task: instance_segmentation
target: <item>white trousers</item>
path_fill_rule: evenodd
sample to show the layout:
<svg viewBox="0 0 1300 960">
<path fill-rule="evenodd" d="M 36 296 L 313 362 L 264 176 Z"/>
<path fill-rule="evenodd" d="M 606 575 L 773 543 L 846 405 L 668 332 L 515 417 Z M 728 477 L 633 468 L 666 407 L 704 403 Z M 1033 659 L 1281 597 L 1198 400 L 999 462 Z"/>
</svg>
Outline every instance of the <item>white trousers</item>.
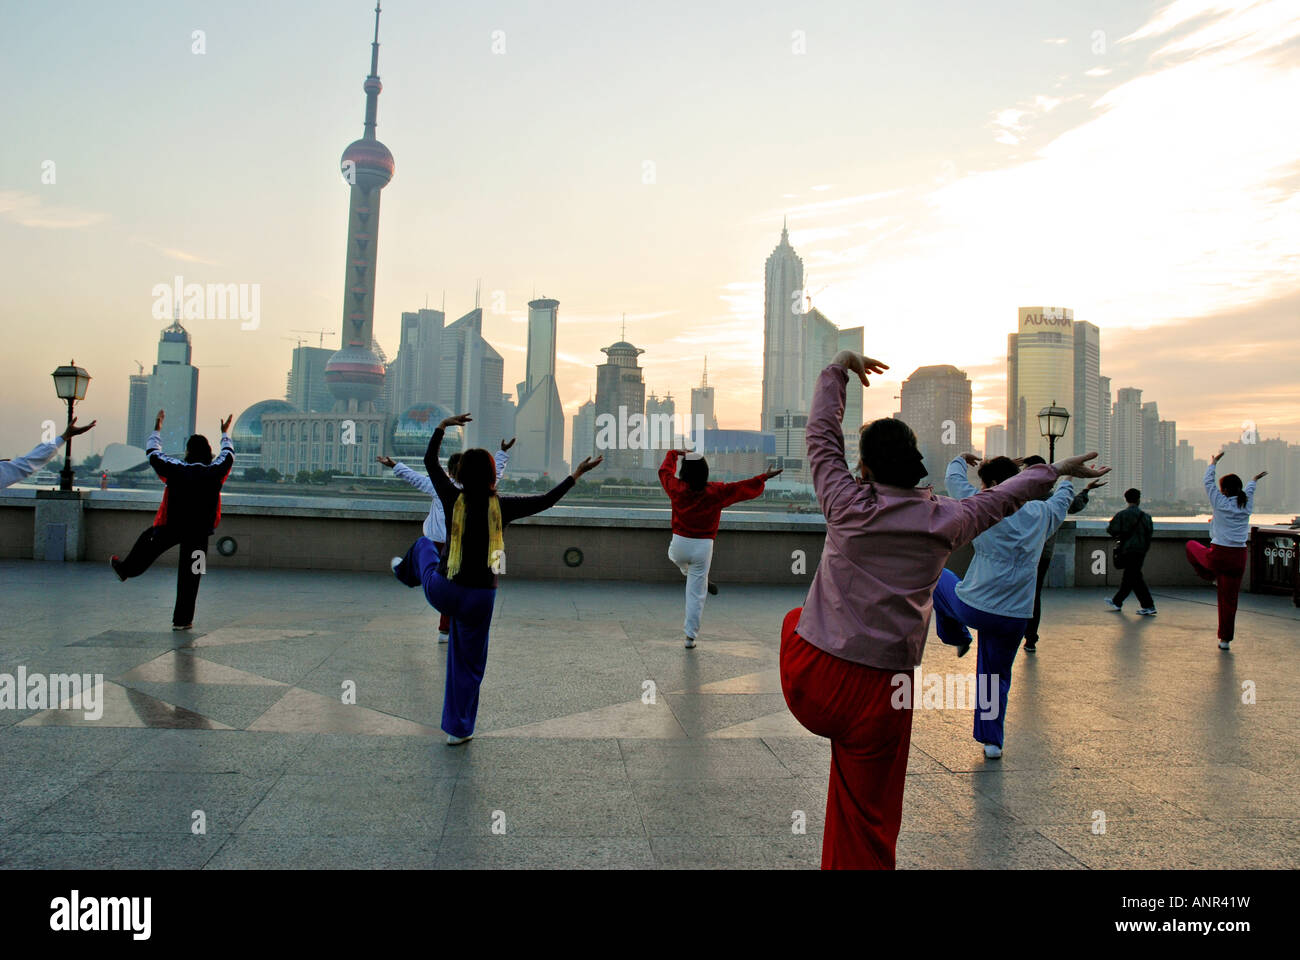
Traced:
<svg viewBox="0 0 1300 960">
<path fill-rule="evenodd" d="M 712 539 L 686 538 L 674 533 L 668 553 L 669 558 L 686 577 L 684 633 L 690 638 L 697 637 L 707 592 L 708 578 L 714 544 Z"/>
</svg>

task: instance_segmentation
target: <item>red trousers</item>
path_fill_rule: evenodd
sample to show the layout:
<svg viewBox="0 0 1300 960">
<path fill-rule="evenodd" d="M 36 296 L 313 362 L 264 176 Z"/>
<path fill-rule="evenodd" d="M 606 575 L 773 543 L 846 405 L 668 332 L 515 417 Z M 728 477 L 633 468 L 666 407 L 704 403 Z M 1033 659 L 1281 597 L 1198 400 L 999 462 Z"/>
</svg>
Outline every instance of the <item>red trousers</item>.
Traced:
<svg viewBox="0 0 1300 960">
<path fill-rule="evenodd" d="M 909 694 L 905 709 L 896 709 L 890 702 L 897 688 L 890 683 L 898 672 L 868 667 L 833 656 L 809 644 L 795 632 L 801 609 L 790 610 L 783 623 L 780 653 L 780 673 L 784 696 L 793 715 L 812 733 L 831 739 L 832 754 L 821 869 L 894 869 L 896 843 L 901 824 L 903 796 L 912 721 L 912 702 Z"/>
<path fill-rule="evenodd" d="M 1204 544 L 1194 541 L 1186 543 L 1186 555 L 1198 575 L 1217 584 L 1218 638 L 1230 642 L 1234 639 L 1235 621 L 1239 594 L 1247 562 L 1247 548 Z"/>
</svg>

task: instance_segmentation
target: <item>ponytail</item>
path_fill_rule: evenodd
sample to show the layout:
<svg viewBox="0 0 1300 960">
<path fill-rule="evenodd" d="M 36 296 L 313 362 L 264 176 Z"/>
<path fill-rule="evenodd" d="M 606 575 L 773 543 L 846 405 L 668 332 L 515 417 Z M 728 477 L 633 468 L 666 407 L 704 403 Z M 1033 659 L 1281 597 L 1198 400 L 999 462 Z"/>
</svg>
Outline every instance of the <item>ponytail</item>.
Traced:
<svg viewBox="0 0 1300 960">
<path fill-rule="evenodd" d="M 1239 508 L 1246 508 L 1249 499 L 1244 491 L 1242 482 L 1239 476 L 1235 474 L 1228 474 L 1221 479 L 1220 484 L 1221 493 L 1230 498 L 1235 497 Z"/>
</svg>

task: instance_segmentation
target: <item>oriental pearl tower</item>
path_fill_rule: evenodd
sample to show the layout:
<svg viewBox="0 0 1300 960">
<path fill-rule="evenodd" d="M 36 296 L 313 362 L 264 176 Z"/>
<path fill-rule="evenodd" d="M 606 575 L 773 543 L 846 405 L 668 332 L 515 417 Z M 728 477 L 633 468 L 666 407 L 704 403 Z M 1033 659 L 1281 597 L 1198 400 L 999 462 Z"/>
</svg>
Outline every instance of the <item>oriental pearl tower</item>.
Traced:
<svg viewBox="0 0 1300 960">
<path fill-rule="evenodd" d="M 369 412 L 384 387 L 385 368 L 373 349 L 373 320 L 376 260 L 381 191 L 392 179 L 395 167 L 392 153 L 376 137 L 377 98 L 383 87 L 377 72 L 379 47 L 378 41 L 380 6 L 377 1 L 370 71 L 364 82 L 366 109 L 363 137 L 350 144 L 342 154 L 341 167 L 344 178 L 350 185 L 350 198 L 344 293 L 342 347 L 327 362 L 324 379 L 336 401 L 336 410 L 346 412 Z"/>
</svg>

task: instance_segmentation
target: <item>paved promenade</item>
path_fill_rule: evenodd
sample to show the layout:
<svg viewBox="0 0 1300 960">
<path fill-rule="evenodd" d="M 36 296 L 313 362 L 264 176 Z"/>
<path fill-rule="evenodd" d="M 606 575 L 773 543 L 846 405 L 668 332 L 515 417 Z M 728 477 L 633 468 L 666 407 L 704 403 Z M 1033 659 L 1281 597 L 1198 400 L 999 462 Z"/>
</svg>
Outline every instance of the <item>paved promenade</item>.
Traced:
<svg viewBox="0 0 1300 960">
<path fill-rule="evenodd" d="M 439 730 L 445 650 L 434 642 L 436 618 L 420 596 L 386 574 L 215 571 L 204 579 L 193 633 L 169 631 L 175 570 L 170 557 L 140 580 L 120 585 L 103 565 L 0 562 L 0 674 L 103 674 L 102 715 L 93 720 L 77 709 L 0 709 L 0 750 L 7 781 L 0 795 L 0 866 L 6 868 L 491 867 L 558 868 L 810 868 L 819 862 L 830 744 L 805 732 L 786 711 L 777 673 L 778 628 L 784 612 L 803 601 L 803 587 L 728 587 L 708 602 L 700 646 L 689 652 L 681 646 L 682 591 L 678 586 L 507 581 L 500 590 L 476 737 L 463 747 L 447 747 Z M 1295 867 L 1300 864 L 1300 612 L 1285 598 L 1244 596 L 1232 653 L 1217 650 L 1212 590 L 1156 592 L 1157 619 L 1106 612 L 1100 591 L 1047 591 L 1040 653 L 1016 658 L 1004 759 L 987 762 L 970 735 L 970 709 L 917 710 L 898 857 L 900 868 L 1061 868 Z M 932 638 L 921 671 L 964 674 L 975 666 Z"/>
</svg>

